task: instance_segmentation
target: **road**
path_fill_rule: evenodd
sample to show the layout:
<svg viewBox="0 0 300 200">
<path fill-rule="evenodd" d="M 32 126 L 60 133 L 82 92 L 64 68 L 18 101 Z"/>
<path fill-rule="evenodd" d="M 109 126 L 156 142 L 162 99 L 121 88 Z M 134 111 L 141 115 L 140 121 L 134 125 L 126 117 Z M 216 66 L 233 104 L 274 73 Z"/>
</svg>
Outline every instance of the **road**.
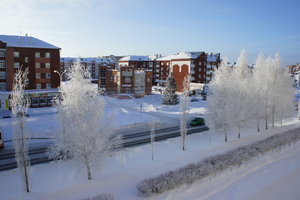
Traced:
<svg viewBox="0 0 300 200">
<path fill-rule="evenodd" d="M 122 141 L 123 139 L 122 145 L 124 148 L 137 146 L 140 145 L 150 143 L 150 135 L 149 126 L 144 127 L 135 127 L 130 129 L 120 130 L 116 132 L 122 135 Z M 53 140 L 48 140 L 48 142 L 44 142 L 40 144 L 30 145 L 29 148 L 29 154 L 30 160 L 32 165 L 37 164 L 44 163 L 52 161 L 52 160 L 48 158 L 47 149 L 48 151 L 49 146 L 53 144 Z M 16 164 L 14 156 L 14 148 L 6 148 L 0 152 L 0 171 L 16 168 Z M 165 140 L 166 139 L 180 136 L 180 126 L 172 126 L 174 127 L 161 128 L 156 131 L 155 137 L 155 141 Z M 188 134 L 192 134 L 197 133 L 208 130 L 207 126 L 199 126 L 195 127 L 188 127 Z"/>
</svg>

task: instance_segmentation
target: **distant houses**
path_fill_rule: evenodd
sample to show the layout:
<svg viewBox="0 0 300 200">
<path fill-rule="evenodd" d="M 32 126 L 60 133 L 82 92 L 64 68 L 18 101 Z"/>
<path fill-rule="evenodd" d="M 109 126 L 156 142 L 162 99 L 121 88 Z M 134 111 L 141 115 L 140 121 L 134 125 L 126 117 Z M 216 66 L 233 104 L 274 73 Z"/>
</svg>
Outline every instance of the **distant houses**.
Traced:
<svg viewBox="0 0 300 200">
<path fill-rule="evenodd" d="M 203 52 L 184 52 L 171 55 L 163 56 L 158 54 L 153 56 L 133 55 L 122 57 L 117 60 L 112 58 L 71 58 L 65 57 L 61 58 L 61 72 L 70 68 L 75 62 L 79 62 L 85 66 L 90 70 L 93 82 L 98 82 L 98 87 L 108 94 L 112 94 L 121 93 L 132 94 L 136 96 L 141 96 L 151 93 L 151 86 L 158 85 L 164 85 L 169 74 L 172 72 L 176 82 L 178 92 L 182 91 L 183 87 L 182 83 L 184 78 L 187 74 L 190 74 L 192 83 L 199 84 L 204 84 L 209 82 L 212 78 L 214 70 L 217 69 L 220 64 L 220 54 L 207 53 Z M 144 82 L 142 86 L 138 81 L 142 75 Z"/>
<path fill-rule="evenodd" d="M 166 56 L 155 55 L 157 56 L 127 56 L 121 59 L 120 60 L 118 66 L 133 66 L 138 69 L 148 70 L 152 70 L 152 85 L 156 85 L 158 84 L 163 85 L 165 82 L 170 72 L 172 72 L 176 82 L 177 87 L 177 91 L 182 91 L 183 87 L 182 83 L 184 78 L 187 74 L 191 74 L 191 81 L 194 83 L 208 83 L 212 79 L 212 75 L 215 69 L 217 69 L 220 64 L 220 55 L 218 52 L 217 54 L 201 52 L 183 52 L 175 54 Z"/>
<path fill-rule="evenodd" d="M 29 82 L 25 92 L 31 97 L 31 107 L 51 106 L 53 97 L 59 94 L 58 89 L 61 81 L 67 81 L 66 73 L 74 64 L 78 62 L 86 67 L 90 72 L 92 82 L 98 84 L 99 89 L 109 95 L 121 93 L 131 94 L 137 97 L 143 96 L 151 93 L 152 86 L 160 85 L 164 85 L 168 76 L 172 71 L 177 87 L 177 91 L 181 92 L 183 87 L 182 83 L 185 76 L 190 73 L 192 83 L 197 84 L 201 84 L 208 83 L 212 78 L 213 72 L 220 64 L 220 53 L 206 53 L 202 51 L 196 52 L 184 52 L 163 56 L 159 54 L 151 56 L 137 55 L 131 55 L 122 57 L 118 56 L 94 57 L 84 58 L 64 57 L 60 57 L 60 48 L 32 36 L 0 35 L 0 109 L 9 109 L 9 99 L 13 84 L 14 74 L 18 68 L 29 68 Z"/>
</svg>

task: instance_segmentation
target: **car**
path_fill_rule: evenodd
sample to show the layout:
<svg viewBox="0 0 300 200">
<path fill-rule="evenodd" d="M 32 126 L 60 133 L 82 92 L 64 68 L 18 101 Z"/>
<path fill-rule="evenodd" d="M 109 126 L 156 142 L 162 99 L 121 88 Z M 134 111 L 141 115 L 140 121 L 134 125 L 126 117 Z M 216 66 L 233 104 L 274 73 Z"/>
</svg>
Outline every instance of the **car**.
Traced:
<svg viewBox="0 0 300 200">
<path fill-rule="evenodd" d="M 207 100 L 207 95 L 202 95 L 202 100 Z"/>
<path fill-rule="evenodd" d="M 200 117 L 196 117 L 190 121 L 189 125 L 192 126 L 200 126 L 205 125 L 205 123 L 204 118 Z"/>
<path fill-rule="evenodd" d="M 191 102 L 198 102 L 200 100 L 196 99 L 191 99 Z"/>
</svg>

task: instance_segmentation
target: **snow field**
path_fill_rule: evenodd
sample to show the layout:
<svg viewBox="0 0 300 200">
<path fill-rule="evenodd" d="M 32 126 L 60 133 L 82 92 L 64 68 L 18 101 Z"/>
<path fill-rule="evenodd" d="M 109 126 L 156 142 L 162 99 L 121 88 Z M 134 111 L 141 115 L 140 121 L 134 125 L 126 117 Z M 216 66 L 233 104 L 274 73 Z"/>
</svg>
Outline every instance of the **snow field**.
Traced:
<svg viewBox="0 0 300 200">
<path fill-rule="evenodd" d="M 217 172 L 236 166 L 240 165 L 244 162 L 254 157 L 267 152 L 275 149 L 287 144 L 300 140 L 300 128 L 299 128 L 276 135 L 274 135 L 263 140 L 252 143 L 252 144 L 241 147 L 235 149 L 222 154 L 216 155 L 205 159 L 198 163 L 188 165 L 184 167 L 164 173 L 155 177 L 144 180 L 139 183 L 137 187 L 141 195 L 146 197 L 150 196 L 154 194 L 162 193 L 168 190 L 173 189 L 181 185 L 185 184 L 189 184 L 197 180 L 202 179 Z"/>
</svg>

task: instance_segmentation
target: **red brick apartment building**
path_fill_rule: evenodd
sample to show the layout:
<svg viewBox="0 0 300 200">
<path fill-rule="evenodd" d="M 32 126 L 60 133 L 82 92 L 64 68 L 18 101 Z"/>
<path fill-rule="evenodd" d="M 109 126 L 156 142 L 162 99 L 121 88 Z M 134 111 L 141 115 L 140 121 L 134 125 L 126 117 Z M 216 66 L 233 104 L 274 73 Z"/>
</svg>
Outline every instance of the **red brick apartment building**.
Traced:
<svg viewBox="0 0 300 200">
<path fill-rule="evenodd" d="M 134 66 L 119 66 L 119 69 L 114 69 L 111 67 L 103 67 L 105 66 L 99 68 L 99 88 L 105 89 L 107 94 L 116 94 L 121 93 L 132 94 L 137 97 L 143 96 L 147 94 L 151 94 L 152 88 L 152 70 L 148 70 L 140 69 Z"/>
<path fill-rule="evenodd" d="M 295 65 L 290 65 L 288 66 L 289 70 L 290 75 L 291 74 L 294 74 L 298 72 L 300 72 L 300 64 L 298 63 Z"/>
<path fill-rule="evenodd" d="M 86 67 L 89 71 L 91 75 L 92 82 L 97 83 L 98 83 L 99 75 L 99 69 L 102 67 L 110 67 L 114 69 L 115 67 L 115 61 L 111 58 L 92 58 L 94 57 L 88 58 L 84 58 L 66 57 L 62 57 L 60 60 L 60 72 L 62 75 L 62 80 L 65 81 L 66 81 L 66 77 L 64 73 L 64 71 L 68 71 L 74 64 L 78 62 Z"/>
<path fill-rule="evenodd" d="M 30 36 L 0 35 L 0 102 L 0 109 L 8 109 L 8 100 L 10 92 L 12 89 L 14 79 L 14 75 L 17 69 L 21 67 L 30 69 L 28 76 L 29 82 L 27 88 L 27 92 L 31 98 L 31 107 L 44 106 L 48 106 L 52 104 L 52 99 L 58 92 L 57 88 L 60 84 L 60 77 L 53 71 L 59 70 L 60 62 L 60 48 L 36 38 Z"/>
</svg>

